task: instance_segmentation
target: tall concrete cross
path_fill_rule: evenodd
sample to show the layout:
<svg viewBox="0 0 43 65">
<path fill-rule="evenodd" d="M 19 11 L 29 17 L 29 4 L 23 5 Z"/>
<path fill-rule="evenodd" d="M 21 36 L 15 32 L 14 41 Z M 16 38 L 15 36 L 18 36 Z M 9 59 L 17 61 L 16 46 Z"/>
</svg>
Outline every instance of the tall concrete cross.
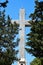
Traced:
<svg viewBox="0 0 43 65">
<path fill-rule="evenodd" d="M 25 26 L 30 26 L 30 23 L 28 21 L 30 20 L 25 20 L 25 11 L 22 7 L 22 9 L 20 9 L 19 16 L 19 20 L 15 20 L 17 24 L 18 22 L 19 26 L 19 39 L 20 37 L 19 46 L 19 53 L 20 57 L 19 55 L 20 60 L 18 64 L 19 65 L 26 65 L 25 60 Z"/>
</svg>

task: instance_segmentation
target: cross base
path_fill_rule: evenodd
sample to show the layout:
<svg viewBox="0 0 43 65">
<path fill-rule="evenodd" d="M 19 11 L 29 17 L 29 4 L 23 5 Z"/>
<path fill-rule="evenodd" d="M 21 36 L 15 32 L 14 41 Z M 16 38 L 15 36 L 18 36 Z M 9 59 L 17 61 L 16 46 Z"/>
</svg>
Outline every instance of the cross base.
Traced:
<svg viewBox="0 0 43 65">
<path fill-rule="evenodd" d="M 18 62 L 18 65 L 26 65 L 26 61 L 25 58 L 21 58 Z"/>
</svg>

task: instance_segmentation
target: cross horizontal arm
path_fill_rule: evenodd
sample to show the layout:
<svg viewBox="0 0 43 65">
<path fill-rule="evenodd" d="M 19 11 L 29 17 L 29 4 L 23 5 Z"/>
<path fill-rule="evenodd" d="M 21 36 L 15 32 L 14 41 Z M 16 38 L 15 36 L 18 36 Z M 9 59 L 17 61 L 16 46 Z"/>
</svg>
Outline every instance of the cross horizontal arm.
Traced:
<svg viewBox="0 0 43 65">
<path fill-rule="evenodd" d="M 28 22 L 32 22 L 29 20 L 25 20 L 25 27 L 30 27 L 32 25 Z"/>
<path fill-rule="evenodd" d="M 25 20 L 25 24 L 24 22 L 25 26 L 26 27 L 30 27 L 32 25 L 28 22 L 32 22 L 29 20 Z M 20 24 L 20 21 L 18 20 L 13 20 L 11 21 L 13 25 L 14 21 L 15 22 L 18 24 Z"/>
<path fill-rule="evenodd" d="M 18 24 L 19 24 L 19 20 L 13 20 L 11 21 L 13 25 L 14 21 L 15 22 Z"/>
</svg>

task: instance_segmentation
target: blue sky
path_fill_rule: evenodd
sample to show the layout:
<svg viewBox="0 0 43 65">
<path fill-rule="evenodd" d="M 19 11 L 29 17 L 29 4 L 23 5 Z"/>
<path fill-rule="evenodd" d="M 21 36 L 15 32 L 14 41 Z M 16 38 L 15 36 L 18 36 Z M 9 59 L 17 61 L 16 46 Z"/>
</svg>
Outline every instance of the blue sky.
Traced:
<svg viewBox="0 0 43 65">
<path fill-rule="evenodd" d="M 30 18 L 29 17 L 29 15 L 34 9 L 34 0 L 9 0 L 9 1 L 8 5 L 6 9 L 6 13 L 8 16 L 9 14 L 11 18 L 14 19 L 18 19 L 19 18 L 18 14 L 19 16 L 19 10 L 22 8 L 24 8 L 26 13 L 26 19 Z M 2 0 L 0 1 L 4 1 L 6 0 Z"/>
<path fill-rule="evenodd" d="M 29 19 L 30 20 L 29 16 L 31 12 L 32 13 L 34 11 L 34 7 L 35 3 L 34 5 L 34 0 L 9 0 L 8 7 L 7 5 L 6 11 L 6 15 L 10 15 L 10 17 L 14 20 L 15 19 L 19 19 L 19 10 L 22 8 L 24 8 L 26 13 L 26 18 L 24 19 Z M 33 59 L 34 57 L 26 52 L 25 57 L 26 55 L 27 65 L 30 65 L 30 63 Z M 29 31 L 30 33 L 30 28 L 26 28 L 26 35 Z M 17 63 L 12 64 L 15 65 L 17 65 Z M 2 0 L 0 1 L 4 1 L 6 0 Z M 42 1 L 43 1 L 43 0 L 40 0 Z"/>
</svg>

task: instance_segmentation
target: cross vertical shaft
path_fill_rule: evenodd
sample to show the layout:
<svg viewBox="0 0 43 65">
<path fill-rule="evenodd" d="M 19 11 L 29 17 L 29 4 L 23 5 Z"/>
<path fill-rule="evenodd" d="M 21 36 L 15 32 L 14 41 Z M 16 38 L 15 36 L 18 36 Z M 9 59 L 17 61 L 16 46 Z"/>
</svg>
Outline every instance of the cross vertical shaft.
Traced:
<svg viewBox="0 0 43 65">
<path fill-rule="evenodd" d="M 25 45 L 25 10 L 24 9 L 20 9 L 20 14 L 18 15 L 20 15 L 19 19 L 20 17 L 19 21 L 20 29 L 19 34 L 20 38 L 19 47 L 20 49 L 19 50 L 20 58 L 24 58 L 25 54 L 24 56 L 25 47 L 24 49 Z"/>
</svg>

